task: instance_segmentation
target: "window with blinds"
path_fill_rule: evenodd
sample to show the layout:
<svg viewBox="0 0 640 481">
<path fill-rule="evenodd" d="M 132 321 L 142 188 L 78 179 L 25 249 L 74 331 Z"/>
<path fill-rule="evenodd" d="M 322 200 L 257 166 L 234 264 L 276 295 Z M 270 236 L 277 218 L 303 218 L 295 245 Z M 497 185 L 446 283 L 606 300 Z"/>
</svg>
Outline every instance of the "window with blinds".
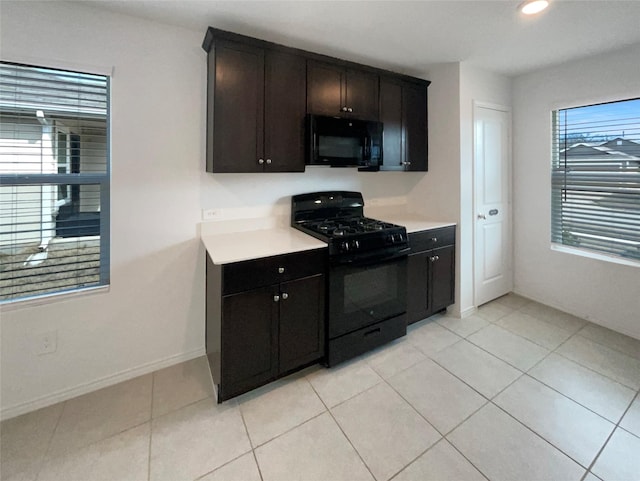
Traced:
<svg viewBox="0 0 640 481">
<path fill-rule="evenodd" d="M 640 260 L 640 98 L 553 111 L 552 206 L 552 242 L 634 260 Z"/>
<path fill-rule="evenodd" d="M 105 285 L 109 284 L 109 209 L 110 173 L 109 150 L 109 77 L 83 73 L 0 62 L 0 303 Z"/>
</svg>

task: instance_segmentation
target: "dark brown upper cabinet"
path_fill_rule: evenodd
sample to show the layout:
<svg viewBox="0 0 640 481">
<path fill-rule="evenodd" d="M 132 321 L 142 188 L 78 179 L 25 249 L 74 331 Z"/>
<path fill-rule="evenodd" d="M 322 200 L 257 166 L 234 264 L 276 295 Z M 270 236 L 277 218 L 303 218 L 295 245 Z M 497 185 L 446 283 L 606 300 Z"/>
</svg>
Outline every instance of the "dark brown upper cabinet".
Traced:
<svg viewBox="0 0 640 481">
<path fill-rule="evenodd" d="M 369 120 L 378 120 L 378 86 L 379 76 L 373 73 L 317 61 L 310 60 L 307 64 L 307 112 L 313 114 L 359 118 Z"/>
<path fill-rule="evenodd" d="M 428 165 L 427 82 L 415 83 L 398 78 L 390 77 L 380 77 L 380 120 L 384 126 L 383 149 L 383 161 L 382 170 L 428 171 Z"/>
<path fill-rule="evenodd" d="M 236 42 L 217 41 L 209 56 L 207 171 L 216 173 L 233 172 L 304 172 L 304 119 L 306 110 L 306 63 L 304 58 L 294 54 L 268 50 Z"/>
<path fill-rule="evenodd" d="M 384 125 L 384 146 L 382 170 L 427 171 L 427 93 L 428 81 L 281 45 L 209 27 L 202 46 L 208 54 L 206 170 L 213 173 L 300 172 L 305 170 L 305 115 L 314 114 L 382 121 Z"/>
</svg>

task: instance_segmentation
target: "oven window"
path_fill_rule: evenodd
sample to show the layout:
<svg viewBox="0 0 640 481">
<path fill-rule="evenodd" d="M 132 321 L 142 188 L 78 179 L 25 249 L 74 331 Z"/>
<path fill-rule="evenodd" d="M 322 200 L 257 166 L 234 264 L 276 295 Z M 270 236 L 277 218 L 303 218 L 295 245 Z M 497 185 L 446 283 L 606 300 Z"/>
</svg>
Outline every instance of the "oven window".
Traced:
<svg viewBox="0 0 640 481">
<path fill-rule="evenodd" d="M 395 263 L 381 266 L 369 268 L 345 275 L 344 284 L 344 313 L 349 314 L 358 311 L 367 311 L 381 305 L 392 303 L 399 298 L 398 281 L 398 267 Z"/>
<path fill-rule="evenodd" d="M 326 158 L 355 159 L 362 160 L 362 151 L 361 140 L 357 137 L 323 136 L 319 136 L 318 149 L 319 157 Z"/>
</svg>

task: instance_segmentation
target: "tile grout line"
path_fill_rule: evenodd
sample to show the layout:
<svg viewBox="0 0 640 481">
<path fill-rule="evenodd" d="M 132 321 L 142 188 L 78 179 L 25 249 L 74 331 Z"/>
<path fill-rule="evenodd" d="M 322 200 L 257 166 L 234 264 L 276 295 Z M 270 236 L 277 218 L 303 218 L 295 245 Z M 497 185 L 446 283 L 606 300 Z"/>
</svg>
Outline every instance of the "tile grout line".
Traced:
<svg viewBox="0 0 640 481">
<path fill-rule="evenodd" d="M 507 389 L 513 384 L 524 376 L 528 376 L 527 372 L 523 372 L 518 370 L 522 374 L 519 376 L 494 395 L 493 397 L 489 398 L 475 389 L 474 387 L 470 385 L 453 373 L 451 372 L 444 366 L 439 363 L 433 358 L 432 361 L 455 377 L 475 391 L 483 397 L 489 401 L 486 403 L 460 423 L 455 427 L 448 432 L 447 435 L 451 433 L 452 431 L 456 429 L 467 420 L 474 414 L 484 407 L 489 403 L 493 405 L 502 411 L 535 435 L 544 441 L 552 447 L 573 461 L 579 466 L 583 467 L 583 465 L 577 461 L 560 449 L 553 444 L 548 440 L 537 433 L 531 428 L 505 410 L 494 402 L 494 399 Z M 545 359 L 554 351 L 550 351 L 543 359 Z M 568 399 L 572 400 L 563 394 L 559 393 Z M 472 462 L 471 464 L 477 469 L 481 472 Z M 500 360 L 501 360 L 494 355 L 490 353 L 490 354 Z M 562 342 L 568 342 L 568 339 Z M 448 440 L 445 434 L 444 438 Z M 442 350 L 447 349 L 446 347 Z M 610 423 L 611 421 L 606 420 Z M 471 341 L 466 341 L 469 342 Z M 534 379 L 536 378 L 531 378 Z M 615 427 L 614 430 L 615 432 Z"/>
<path fill-rule="evenodd" d="M 535 431 L 530 427 L 500 406 L 492 401 L 489 403 L 498 409 L 514 420 L 519 424 L 529 431 L 535 436 L 542 440 L 552 448 L 560 453 L 572 461 L 580 467 L 580 468 L 588 470 L 585 466 L 561 449 L 540 434 Z"/>
<path fill-rule="evenodd" d="M 634 340 L 639 341 L 634 338 L 605 327 L 590 321 L 586 321 L 587 323 L 576 332 L 575 335 L 579 335 L 583 338 L 593 342 L 607 348 L 629 357 L 637 359 L 640 361 L 640 357 L 637 357 L 610 345 L 600 341 L 600 340 L 592 338 L 579 333 L 583 330 L 590 324 L 606 329 Z"/>
<path fill-rule="evenodd" d="M 360 453 L 353 444 L 339 423 L 335 418 L 330 408 L 326 404 L 319 394 L 315 389 L 311 382 L 305 377 L 307 381 L 316 395 L 318 397 L 325 407 L 326 411 L 331 417 L 334 422 L 342 434 L 356 454 L 364 466 L 370 474 L 373 480 L 377 480 L 376 476 L 374 475 L 369 467 L 362 457 Z M 373 386 L 362 392 L 366 392 L 381 383 L 377 383 Z M 341 403 L 333 407 L 336 407 L 343 403 Z M 353 396 L 351 399 L 356 396 Z"/>
<path fill-rule="evenodd" d="M 607 418 L 601 414 L 595 411 L 591 408 L 574 399 L 569 395 L 559 390 L 534 376 L 530 372 L 542 363 L 552 354 L 562 357 L 563 359 L 606 379 L 619 385 L 624 388 L 632 390 L 631 388 L 609 377 L 591 369 L 571 359 L 567 358 L 554 350 L 538 362 L 527 371 L 526 370 L 525 375 L 542 384 L 548 388 L 577 404 L 610 423 L 614 424 L 615 422 Z M 569 338 L 556 348 L 557 350 L 572 338 Z M 575 333 L 572 337 L 579 334 Z"/>
<path fill-rule="evenodd" d="M 581 481 L 582 481 L 586 478 L 587 474 L 592 472 L 592 469 L 598 460 L 600 456 L 617 430 L 620 429 L 625 430 L 623 431 L 628 432 L 627 430 L 620 426 L 620 424 L 628 412 L 631 408 L 633 404 L 636 399 L 640 399 L 640 393 L 636 393 L 636 394 L 629 404 L 619 420 L 616 424 L 598 452 L 596 454 L 583 477 L 582 476 Z"/>
<path fill-rule="evenodd" d="M 253 442 L 249 433 L 245 418 L 243 413 L 242 406 L 239 402 L 238 404 L 238 408 L 245 430 L 251 449 L 252 456 L 257 467 L 259 476 L 262 481 L 264 480 L 261 468 L 258 462 L 256 453 L 255 452 L 255 448 Z M 219 469 L 221 466 L 215 469 Z"/>
<path fill-rule="evenodd" d="M 47 447 L 43 455 L 38 467 L 34 481 L 37 481 L 40 476 L 41 472 L 44 467 L 48 457 L 48 455 L 51 449 L 51 445 L 55 434 L 57 431 L 65 410 L 67 406 L 67 401 L 64 401 L 61 411 L 56 421 L 54 428 L 51 433 L 51 434 L 47 443 Z"/>
<path fill-rule="evenodd" d="M 564 341 L 555 349 L 553 351 L 555 354 L 576 364 L 588 370 L 615 382 L 633 391 L 638 391 L 640 387 L 639 388 L 625 384 L 607 374 L 598 371 L 574 359 L 570 358 L 557 350 L 561 349 L 560 348 L 576 336 L 578 336 L 578 332 L 577 332 Z M 582 337 L 582 338 L 595 343 L 601 346 L 616 352 L 632 359 L 634 359 L 634 357 L 624 353 L 617 351 L 597 342 L 583 336 L 579 336 Z"/>
<path fill-rule="evenodd" d="M 148 445 L 147 480 L 151 481 L 151 462 L 152 448 L 153 426 L 153 413 L 154 399 L 155 397 L 154 392 L 156 375 L 154 370 L 152 374 L 151 383 L 151 397 L 149 418 L 149 438 Z"/>
<path fill-rule="evenodd" d="M 389 481 L 399 475 L 399 473 L 406 469 L 441 441 L 445 441 L 451 445 L 479 472 L 486 478 L 488 479 L 480 469 L 476 466 L 448 440 L 446 436 L 467 420 L 485 406 L 489 402 L 485 397 L 481 395 L 485 400 L 485 402 L 451 429 L 444 434 L 437 428 L 424 416 L 417 409 L 417 408 L 390 384 L 387 379 L 383 379 L 386 384 L 402 399 L 423 419 L 441 436 L 440 439 L 427 448 L 391 477 Z"/>
</svg>

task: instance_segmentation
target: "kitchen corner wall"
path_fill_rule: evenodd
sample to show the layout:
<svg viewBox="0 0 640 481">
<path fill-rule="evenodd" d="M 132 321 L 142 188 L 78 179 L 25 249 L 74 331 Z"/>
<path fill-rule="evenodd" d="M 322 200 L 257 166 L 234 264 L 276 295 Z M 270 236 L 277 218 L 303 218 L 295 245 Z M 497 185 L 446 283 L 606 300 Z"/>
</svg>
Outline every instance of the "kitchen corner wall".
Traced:
<svg viewBox="0 0 640 481">
<path fill-rule="evenodd" d="M 514 80 L 514 231 L 515 253 L 515 288 L 518 293 L 634 337 L 640 339 L 640 267 L 622 265 L 550 250 L 550 201 L 551 110 L 623 99 L 640 97 L 638 70 L 640 63 L 640 44 L 625 49 L 572 62 L 519 77 Z"/>
<path fill-rule="evenodd" d="M 457 224 L 456 263 L 456 302 L 451 308 L 454 315 L 464 317 L 475 312 L 474 287 L 474 267 L 473 262 L 475 213 L 474 209 L 473 102 L 497 105 L 511 110 L 511 79 L 462 62 L 440 64 L 431 66 L 426 77 L 432 81 L 429 91 L 429 174 L 420 180 L 412 190 L 408 197 L 411 208 L 432 219 L 455 220 Z"/>
<path fill-rule="evenodd" d="M 0 40 L 3 60 L 99 73 L 112 72 L 111 287 L 106 291 L 26 305 L 3 307 L 0 313 L 1 344 L 0 363 L 2 417 L 9 417 L 200 355 L 204 353 L 204 252 L 196 232 L 202 209 L 222 209 L 222 218 L 239 211 L 266 211 L 255 206 L 279 206 L 286 210 L 294 193 L 329 189 L 361 190 L 367 200 L 406 196 L 425 177 L 425 173 L 359 173 L 352 169 L 309 169 L 305 174 L 213 175 L 205 173 L 206 55 L 200 46 L 205 33 L 98 10 L 86 3 L 3 1 L 1 7 Z M 35 336 L 57 330 L 57 352 L 39 356 L 34 353 Z"/>
</svg>

